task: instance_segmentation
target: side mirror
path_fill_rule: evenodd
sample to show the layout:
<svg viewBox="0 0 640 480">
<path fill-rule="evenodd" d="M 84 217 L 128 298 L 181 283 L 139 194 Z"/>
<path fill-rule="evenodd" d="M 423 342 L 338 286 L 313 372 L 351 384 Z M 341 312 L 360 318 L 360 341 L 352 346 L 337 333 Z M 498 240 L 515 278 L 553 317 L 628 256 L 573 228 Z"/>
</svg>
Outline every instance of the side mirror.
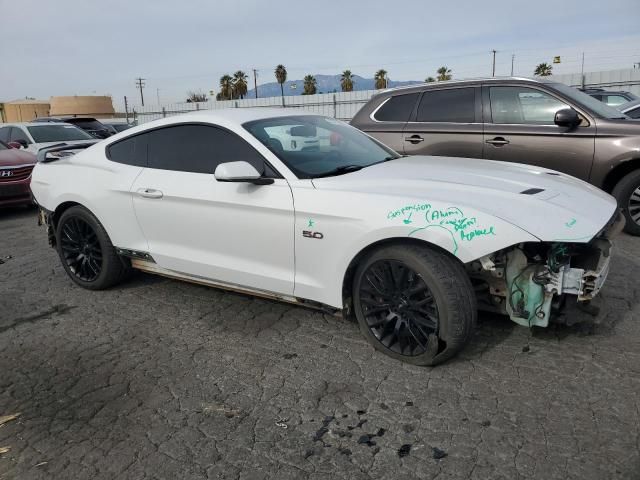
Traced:
<svg viewBox="0 0 640 480">
<path fill-rule="evenodd" d="M 554 122 L 557 126 L 564 127 L 574 128 L 580 124 L 581 120 L 576 110 L 572 108 L 565 108 L 557 111 L 554 118 Z"/>
<path fill-rule="evenodd" d="M 233 161 L 219 164 L 215 169 L 214 176 L 217 181 L 226 182 L 238 182 L 251 183 L 257 185 L 264 185 L 274 183 L 274 180 L 270 178 L 264 178 L 252 165 L 245 161 Z"/>
<path fill-rule="evenodd" d="M 16 141 L 12 141 L 7 143 L 8 146 L 13 149 L 18 149 L 22 148 L 22 145 L 18 142 Z"/>
<path fill-rule="evenodd" d="M 24 148 L 26 149 L 28 146 L 28 142 L 24 139 L 18 139 L 13 142 L 15 142 L 19 144 Z"/>
</svg>

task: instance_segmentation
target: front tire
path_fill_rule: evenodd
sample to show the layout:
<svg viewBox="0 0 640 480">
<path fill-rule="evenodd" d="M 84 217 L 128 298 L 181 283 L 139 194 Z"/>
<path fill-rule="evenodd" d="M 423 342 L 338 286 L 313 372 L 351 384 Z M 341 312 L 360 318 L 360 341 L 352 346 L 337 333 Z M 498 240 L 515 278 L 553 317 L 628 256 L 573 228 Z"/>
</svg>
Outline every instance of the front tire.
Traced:
<svg viewBox="0 0 640 480">
<path fill-rule="evenodd" d="M 131 268 L 126 260 L 118 255 L 104 228 L 93 214 L 82 206 L 73 206 L 63 212 L 57 224 L 56 233 L 56 247 L 64 269 L 72 280 L 83 288 L 94 290 L 106 289 L 118 283 L 125 278 Z"/>
<path fill-rule="evenodd" d="M 624 230 L 628 233 L 635 236 L 640 236 L 640 169 L 630 173 L 623 177 L 614 188 L 612 194 L 616 199 L 621 208 L 626 221 Z"/>
<path fill-rule="evenodd" d="M 353 285 L 354 308 L 361 332 L 376 349 L 396 359 L 415 365 L 435 365 L 449 359 L 459 352 L 471 337 L 477 318 L 476 298 L 469 278 L 461 263 L 445 253 L 429 248 L 415 245 L 405 246 L 396 245 L 378 249 L 362 261 L 356 269 Z"/>
</svg>

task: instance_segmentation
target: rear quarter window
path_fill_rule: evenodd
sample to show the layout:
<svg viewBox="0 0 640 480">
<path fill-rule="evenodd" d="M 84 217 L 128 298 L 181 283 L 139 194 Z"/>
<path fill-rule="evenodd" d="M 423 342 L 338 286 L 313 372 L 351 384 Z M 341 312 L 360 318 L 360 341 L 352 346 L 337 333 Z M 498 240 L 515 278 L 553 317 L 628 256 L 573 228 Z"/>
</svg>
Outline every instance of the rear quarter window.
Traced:
<svg viewBox="0 0 640 480">
<path fill-rule="evenodd" d="M 395 95 L 390 98 L 375 112 L 374 117 L 377 121 L 386 121 L 407 122 L 409 119 L 419 96 L 419 93 L 413 93 L 411 94 Z"/>
<path fill-rule="evenodd" d="M 147 165 L 147 144 L 146 140 L 147 134 L 141 134 L 121 140 L 112 144 L 107 147 L 107 158 L 112 161 L 123 164 L 146 167 Z"/>
</svg>

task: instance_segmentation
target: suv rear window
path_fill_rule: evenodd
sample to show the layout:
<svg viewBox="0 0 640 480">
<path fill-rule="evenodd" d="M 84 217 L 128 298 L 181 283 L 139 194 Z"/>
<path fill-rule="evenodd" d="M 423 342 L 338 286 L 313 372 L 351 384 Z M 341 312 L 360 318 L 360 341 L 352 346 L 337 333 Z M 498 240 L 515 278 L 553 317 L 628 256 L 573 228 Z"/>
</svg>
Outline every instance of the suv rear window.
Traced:
<svg viewBox="0 0 640 480">
<path fill-rule="evenodd" d="M 416 122 L 422 122 L 470 123 L 475 122 L 475 88 L 454 88 L 456 89 L 430 90 L 424 92 L 418 108 Z"/>
<path fill-rule="evenodd" d="M 407 122 L 413 110 L 419 95 L 419 93 L 411 93 L 413 94 L 396 95 L 387 100 L 377 111 L 374 116 L 377 121 L 390 121 Z"/>
</svg>

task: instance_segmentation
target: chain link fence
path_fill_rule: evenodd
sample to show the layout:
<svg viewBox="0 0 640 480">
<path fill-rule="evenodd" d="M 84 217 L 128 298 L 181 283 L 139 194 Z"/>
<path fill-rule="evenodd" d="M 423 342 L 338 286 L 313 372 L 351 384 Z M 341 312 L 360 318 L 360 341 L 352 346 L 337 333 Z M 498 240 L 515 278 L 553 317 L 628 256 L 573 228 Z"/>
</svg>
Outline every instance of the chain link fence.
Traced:
<svg viewBox="0 0 640 480">
<path fill-rule="evenodd" d="M 125 112 L 118 114 L 140 124 L 161 118 L 194 111 L 207 110 L 215 110 L 227 108 L 272 107 L 283 107 L 317 113 L 347 121 L 351 119 L 355 114 L 376 92 L 374 89 L 365 91 L 343 92 L 309 95 L 241 99 L 235 100 L 219 101 L 211 100 L 206 102 L 188 103 L 176 103 L 160 105 L 128 106 Z"/>
</svg>

